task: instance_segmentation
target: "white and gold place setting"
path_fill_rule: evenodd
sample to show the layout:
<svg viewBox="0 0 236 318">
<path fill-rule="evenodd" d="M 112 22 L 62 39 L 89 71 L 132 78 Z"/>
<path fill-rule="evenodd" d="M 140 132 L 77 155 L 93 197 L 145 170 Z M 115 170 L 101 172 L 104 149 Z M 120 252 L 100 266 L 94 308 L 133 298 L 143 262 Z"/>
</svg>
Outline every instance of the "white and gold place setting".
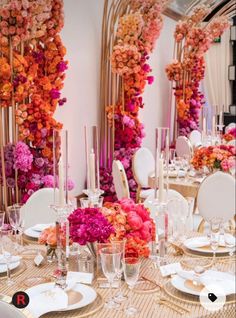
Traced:
<svg viewBox="0 0 236 318">
<path fill-rule="evenodd" d="M 236 97 L 235 93 L 236 19 L 236 0 L 219 1 L 213 0 L 79 0 L 0 0 L 0 318 L 127 318 L 235 318 L 236 306 L 236 211 L 235 193 L 236 183 Z"/>
</svg>

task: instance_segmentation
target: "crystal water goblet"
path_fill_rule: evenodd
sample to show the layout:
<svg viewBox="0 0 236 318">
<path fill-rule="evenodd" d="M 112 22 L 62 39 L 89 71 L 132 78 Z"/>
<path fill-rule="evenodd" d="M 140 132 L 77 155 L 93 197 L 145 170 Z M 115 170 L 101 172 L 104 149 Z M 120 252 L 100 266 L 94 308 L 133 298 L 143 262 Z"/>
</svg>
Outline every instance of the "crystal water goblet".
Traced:
<svg viewBox="0 0 236 318">
<path fill-rule="evenodd" d="M 212 261 L 213 266 L 215 267 L 216 253 L 217 250 L 219 246 L 220 236 L 221 226 L 222 220 L 218 218 L 212 218 L 214 219 L 210 220 L 210 231 L 211 229 L 210 236 L 210 242 L 211 248 L 213 252 L 213 256 Z"/>
<path fill-rule="evenodd" d="M 128 258 L 124 258 L 122 262 L 123 263 L 123 267 L 125 280 L 132 294 L 133 287 L 134 288 L 136 283 L 137 283 L 139 276 L 140 269 L 141 263 L 139 259 L 140 258 L 129 257 Z M 131 316 L 135 315 L 139 313 L 139 309 L 132 305 L 131 301 L 131 297 L 129 297 L 129 304 L 127 308 L 126 306 L 125 313 L 127 316 Z"/>
<path fill-rule="evenodd" d="M 2 229 L 1 234 L 1 246 L 3 258 L 6 263 L 7 271 L 7 286 L 11 286 L 15 283 L 14 282 L 11 277 L 10 263 L 11 261 L 12 255 L 14 252 L 14 244 L 12 236 L 13 233 L 12 230 L 6 230 Z"/>
<path fill-rule="evenodd" d="M 122 261 L 125 257 L 125 249 L 126 239 L 122 239 L 124 240 L 112 240 L 111 243 L 117 249 L 121 252 L 121 258 L 120 267 L 119 267 L 117 272 L 117 276 L 119 283 L 119 287 L 118 291 L 114 297 L 115 298 L 113 298 L 115 302 L 120 303 L 126 300 L 127 298 L 128 297 L 124 295 L 121 288 L 122 286 L 121 281 L 123 270 L 123 266 Z"/>
<path fill-rule="evenodd" d="M 117 249 L 114 247 L 109 247 L 105 248 L 102 248 L 100 252 L 102 269 L 104 274 L 106 277 L 108 281 L 110 290 L 110 297 L 106 303 L 105 302 L 105 307 L 109 309 L 118 309 L 120 305 L 113 300 L 112 293 L 112 285 L 119 269 L 120 269 L 121 256 L 121 252 Z"/>
<path fill-rule="evenodd" d="M 179 172 L 182 166 L 182 158 L 180 157 L 175 157 L 174 160 L 175 169 L 177 173 L 177 177 L 176 180 L 178 181 L 180 180 L 179 176 Z"/>
<path fill-rule="evenodd" d="M 17 251 L 23 252 L 24 250 L 22 238 L 24 226 L 24 215 L 23 211 L 22 206 L 21 204 L 16 204 L 8 208 L 9 221 L 15 233 L 16 239 L 16 248 L 19 250 Z"/>
</svg>

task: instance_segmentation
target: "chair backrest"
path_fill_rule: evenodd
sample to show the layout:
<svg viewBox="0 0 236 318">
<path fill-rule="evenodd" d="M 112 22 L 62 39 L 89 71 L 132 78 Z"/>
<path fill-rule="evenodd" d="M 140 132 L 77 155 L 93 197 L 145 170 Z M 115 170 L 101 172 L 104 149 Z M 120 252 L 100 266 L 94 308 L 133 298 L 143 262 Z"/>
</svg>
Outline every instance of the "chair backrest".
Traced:
<svg viewBox="0 0 236 318">
<path fill-rule="evenodd" d="M 225 129 L 226 134 L 230 129 L 231 129 L 236 127 L 236 123 L 232 122 L 233 123 L 228 124 Z"/>
<path fill-rule="evenodd" d="M 142 147 L 136 151 L 133 157 L 132 167 L 135 180 L 141 188 L 147 188 L 149 187 L 148 182 L 149 175 L 155 170 L 155 161 L 154 157 L 152 153 L 148 148 Z"/>
<path fill-rule="evenodd" d="M 230 140 L 227 144 L 227 145 L 231 145 L 236 147 L 236 139 L 234 139 Z"/>
<path fill-rule="evenodd" d="M 12 305 L 9 304 L 5 302 L 0 301 L 0 317 L 5 318 L 25 318 L 25 316 L 22 312 Z"/>
<path fill-rule="evenodd" d="M 197 206 L 200 214 L 204 220 L 209 222 L 213 217 L 221 218 L 223 222 L 227 222 L 233 218 L 235 214 L 235 179 L 230 174 L 219 171 L 204 179 L 200 186 L 198 193 L 197 200 Z"/>
<path fill-rule="evenodd" d="M 186 213 L 187 216 L 188 212 L 188 203 L 186 199 L 178 192 L 175 190 L 169 189 L 168 192 L 168 197 L 166 201 L 169 201 L 173 199 L 178 199 L 182 201 L 183 202 L 183 206 L 182 207 L 184 210 L 184 214 Z M 146 208 L 150 208 L 152 202 L 154 198 L 154 193 L 152 193 L 143 203 Z M 166 190 L 164 190 L 164 195 L 166 198 Z M 157 190 L 157 196 L 158 198 L 158 194 L 159 190 Z M 155 217 L 155 215 L 152 215 L 152 217 Z"/>
<path fill-rule="evenodd" d="M 201 133 L 197 130 L 193 130 L 189 135 L 189 140 L 192 146 L 194 147 L 200 144 L 201 142 Z"/>
<path fill-rule="evenodd" d="M 182 156 L 189 155 L 187 156 L 191 157 L 193 153 L 193 148 L 188 138 L 184 136 L 179 136 L 176 140 L 176 153 L 178 157 L 184 157 Z"/>
<path fill-rule="evenodd" d="M 114 185 L 118 200 L 120 200 L 123 198 L 129 198 L 130 196 L 129 187 L 127 178 L 125 170 L 120 160 L 114 160 L 112 166 L 112 173 Z"/>
<path fill-rule="evenodd" d="M 52 209 L 50 207 L 54 202 L 54 189 L 52 188 L 44 188 L 38 190 L 34 193 L 31 196 L 23 207 L 24 211 L 25 228 L 28 228 L 36 224 L 45 223 L 52 223 L 56 221 L 56 215 Z M 55 193 L 57 197 L 58 195 L 58 191 L 56 188 L 56 192 Z"/>
</svg>

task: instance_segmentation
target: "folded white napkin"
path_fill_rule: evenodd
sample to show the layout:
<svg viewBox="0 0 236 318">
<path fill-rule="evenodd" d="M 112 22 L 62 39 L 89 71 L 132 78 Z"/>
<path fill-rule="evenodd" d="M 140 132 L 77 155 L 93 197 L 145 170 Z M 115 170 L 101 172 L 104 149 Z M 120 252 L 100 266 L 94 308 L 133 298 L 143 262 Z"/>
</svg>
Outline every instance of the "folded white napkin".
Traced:
<svg viewBox="0 0 236 318">
<path fill-rule="evenodd" d="M 177 272 L 178 276 L 179 276 L 184 279 L 188 280 L 192 280 L 196 277 L 196 273 L 195 275 L 194 271 L 178 270 Z"/>
<path fill-rule="evenodd" d="M 53 223 L 50 223 L 46 224 L 36 224 L 35 226 L 31 227 L 32 230 L 37 232 L 41 232 L 47 228 L 49 228 L 49 227 L 54 225 Z"/>
<path fill-rule="evenodd" d="M 93 273 L 76 272 L 69 271 L 67 274 L 67 284 L 71 281 L 75 282 L 73 283 L 78 283 L 91 284 L 93 279 Z"/>
<path fill-rule="evenodd" d="M 68 304 L 68 296 L 65 291 L 60 288 L 51 288 L 48 290 L 39 292 L 33 296 L 30 296 L 30 300 L 29 304 L 27 308 L 34 318 L 37 318 L 49 312 L 61 310 L 67 308 Z"/>
<path fill-rule="evenodd" d="M 188 248 L 197 248 L 206 246 L 210 246 L 210 243 L 208 238 L 206 237 L 197 237 L 190 240 L 187 240 L 186 243 L 185 243 Z"/>
<path fill-rule="evenodd" d="M 198 248 L 208 246 L 210 247 L 210 242 L 208 238 L 204 236 L 202 237 L 197 237 L 186 241 L 185 245 L 189 248 Z M 223 236 L 224 235 L 220 235 L 219 241 L 219 245 L 220 247 L 224 247 L 226 246 L 225 241 L 226 240 L 231 243 L 235 245 L 235 238 L 230 234 L 226 234 Z"/>
<path fill-rule="evenodd" d="M 200 277 L 200 280 L 202 284 L 206 286 L 211 284 L 215 284 L 225 291 L 226 294 L 235 294 L 236 292 L 235 279 L 236 279 L 235 275 L 229 274 L 229 273 L 211 270 L 207 270 L 207 271 L 203 273 Z"/>
<path fill-rule="evenodd" d="M 217 285 L 224 290 L 226 294 L 232 294 L 236 293 L 235 278 L 235 276 L 231 274 L 224 272 L 217 271 L 211 270 L 207 270 L 202 274 L 196 276 L 196 274 L 192 271 L 179 270 L 177 273 L 181 278 L 189 280 L 194 280 L 198 277 L 200 283 L 201 283 L 205 286 L 212 284 L 216 284 Z"/>
<path fill-rule="evenodd" d="M 11 256 L 10 261 L 9 259 L 9 264 L 18 262 L 22 259 L 21 258 L 20 256 L 13 256 L 15 255 Z M 2 254 L 0 254 L 0 265 L 2 265 L 6 264 L 6 262 Z"/>
<path fill-rule="evenodd" d="M 231 245 L 235 246 L 236 244 L 235 237 L 232 235 L 228 233 L 225 233 L 224 238 L 225 243 L 224 241 L 224 243 L 226 246 L 225 242 Z"/>
</svg>

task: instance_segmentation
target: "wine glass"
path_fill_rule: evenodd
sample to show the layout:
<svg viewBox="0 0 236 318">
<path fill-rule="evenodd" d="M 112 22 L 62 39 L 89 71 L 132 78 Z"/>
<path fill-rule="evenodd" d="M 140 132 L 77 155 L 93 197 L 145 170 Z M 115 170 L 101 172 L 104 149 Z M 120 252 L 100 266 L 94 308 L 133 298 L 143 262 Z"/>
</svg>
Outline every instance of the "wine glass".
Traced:
<svg viewBox="0 0 236 318">
<path fill-rule="evenodd" d="M 182 158 L 180 157 L 175 157 L 174 160 L 175 169 L 177 173 L 177 179 L 175 180 L 179 181 L 179 172 L 182 166 Z"/>
<path fill-rule="evenodd" d="M 4 211 L 0 211 L 0 232 L 3 227 L 5 219 L 5 212 Z"/>
<path fill-rule="evenodd" d="M 171 165 L 173 168 L 174 164 L 174 161 L 176 153 L 175 149 L 171 148 L 170 147 L 169 153 Z"/>
<path fill-rule="evenodd" d="M 140 258 L 131 257 L 127 257 L 129 258 L 124 258 L 122 262 L 123 263 L 123 267 L 125 280 L 131 292 L 137 282 L 138 281 L 140 268 L 141 263 L 139 259 Z M 134 315 L 135 315 L 140 311 L 135 307 L 131 304 L 130 296 L 129 298 L 129 304 L 127 308 L 125 310 L 125 314 L 129 316 Z"/>
<path fill-rule="evenodd" d="M 210 242 L 211 248 L 213 252 L 213 257 L 212 261 L 214 267 L 215 266 L 216 250 L 218 249 L 219 245 L 220 237 L 220 233 L 222 220 L 218 218 L 212 218 L 214 219 L 210 220 L 210 231 L 211 229 L 210 236 Z"/>
<path fill-rule="evenodd" d="M 3 230 L 2 228 L 1 235 L 1 245 L 3 258 L 6 263 L 7 271 L 7 286 L 11 286 L 15 283 L 14 282 L 11 278 L 10 265 L 11 258 L 14 251 L 14 244 L 12 238 L 12 230 Z"/>
<path fill-rule="evenodd" d="M 225 229 L 224 234 L 224 238 L 225 244 L 229 251 L 229 256 L 232 257 L 233 257 L 235 249 L 236 243 L 235 230 Z"/>
<path fill-rule="evenodd" d="M 190 162 L 190 156 L 188 155 L 184 155 L 182 161 L 182 166 L 185 173 L 185 176 L 184 181 L 187 182 L 188 180 L 188 173 Z"/>
<path fill-rule="evenodd" d="M 111 243 L 117 249 L 121 252 L 121 259 L 120 266 L 117 272 L 117 277 L 119 281 L 119 289 L 117 293 L 114 297 L 115 302 L 120 303 L 126 300 L 127 298 L 128 297 L 124 295 L 121 288 L 121 281 L 123 270 L 122 260 L 124 259 L 125 255 L 125 249 L 126 239 L 122 239 L 124 240 L 112 240 Z"/>
<path fill-rule="evenodd" d="M 182 266 L 194 271 L 194 275 L 193 284 L 195 285 L 199 285 L 201 276 L 205 271 L 211 267 L 212 263 L 208 258 L 196 258 L 190 257 L 192 258 L 184 258 L 184 259 L 180 261 L 180 263 Z"/>
<path fill-rule="evenodd" d="M 16 237 L 16 243 L 18 251 L 23 252 L 24 249 L 22 239 L 23 229 L 24 225 L 24 221 L 23 214 L 22 205 L 18 204 L 16 204 L 8 208 L 9 218 L 10 224 L 14 230 Z"/>
<path fill-rule="evenodd" d="M 114 301 L 112 295 L 112 284 L 120 268 L 121 257 L 121 253 L 119 250 L 112 246 L 112 247 L 103 248 L 100 253 L 101 257 L 101 263 L 103 272 L 107 279 L 109 284 L 110 292 L 110 296 L 109 300 L 105 303 L 105 307 L 109 309 L 117 309 L 119 308 L 119 304 Z"/>
</svg>

